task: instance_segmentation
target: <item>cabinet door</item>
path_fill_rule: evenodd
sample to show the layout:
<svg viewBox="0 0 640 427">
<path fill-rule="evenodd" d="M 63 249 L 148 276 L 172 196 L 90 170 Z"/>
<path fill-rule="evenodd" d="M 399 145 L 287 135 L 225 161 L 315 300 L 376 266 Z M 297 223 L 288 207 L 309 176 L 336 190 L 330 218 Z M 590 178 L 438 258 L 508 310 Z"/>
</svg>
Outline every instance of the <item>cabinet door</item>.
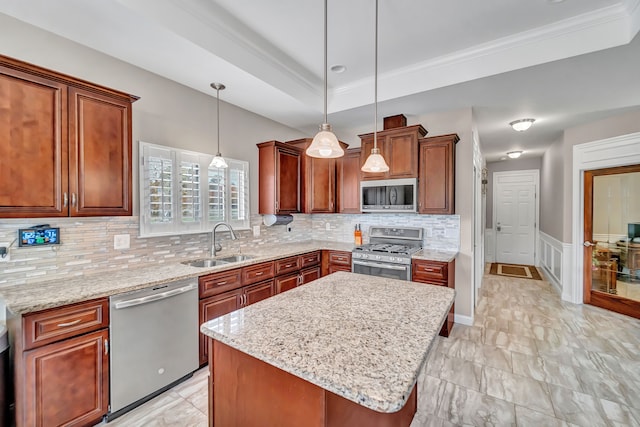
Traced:
<svg viewBox="0 0 640 427">
<path fill-rule="evenodd" d="M 396 135 L 391 135 L 387 136 L 384 144 L 385 150 L 383 154 L 389 167 L 387 178 L 416 178 L 418 175 L 418 139 L 417 134 L 414 130 L 414 132 Z"/>
<path fill-rule="evenodd" d="M 274 289 L 274 280 L 270 278 L 270 280 L 249 286 L 244 288 L 244 292 L 245 296 L 244 300 L 244 306 L 247 306 L 273 296 L 275 294 Z"/>
<path fill-rule="evenodd" d="M 215 296 L 200 300 L 199 325 L 207 321 L 231 312 L 240 308 L 240 302 L 242 293 L 242 289 L 238 289 Z M 206 364 L 208 360 L 208 350 L 207 341 L 208 337 L 203 334 L 199 333 L 199 360 L 201 365 Z"/>
<path fill-rule="evenodd" d="M 306 188 L 306 201 L 305 199 L 306 208 L 305 212 L 310 213 L 331 213 L 335 212 L 335 175 L 336 163 L 335 159 L 307 158 L 307 164 L 310 164 L 309 176 Z"/>
<path fill-rule="evenodd" d="M 425 138 L 420 141 L 420 166 L 418 195 L 419 203 L 419 213 L 432 214 L 455 214 L 455 144 L 458 140 L 457 135 L 447 135 L 442 137 Z"/>
<path fill-rule="evenodd" d="M 360 169 L 361 165 L 360 160 L 360 149 L 350 149 L 346 151 L 345 156 L 337 160 L 337 165 L 336 212 L 343 213 L 360 213 L 360 179 L 361 173 Z"/>
<path fill-rule="evenodd" d="M 330 264 L 328 268 L 328 274 L 331 274 L 335 272 L 341 271 L 350 272 L 352 271 L 351 266 L 342 265 L 338 264 Z"/>
<path fill-rule="evenodd" d="M 306 284 L 319 278 L 321 274 L 321 270 L 320 266 L 316 266 L 301 271 L 300 274 L 300 285 Z"/>
<path fill-rule="evenodd" d="M 61 83 L 17 71 L 7 67 L 0 66 L 0 182 L 0 217 L 56 217 L 68 215 L 68 207 L 64 202 L 68 189 L 67 175 L 68 163 L 67 124 L 67 86 Z"/>
<path fill-rule="evenodd" d="M 131 162 L 131 103 L 125 100 L 75 88 L 69 88 L 69 170 L 70 212 L 71 216 L 112 216 L 132 214 Z"/>
<path fill-rule="evenodd" d="M 293 274 L 277 277 L 274 279 L 275 283 L 276 293 L 277 294 L 293 289 L 299 284 L 299 277 L 298 273 L 293 273 Z"/>
<path fill-rule="evenodd" d="M 300 152 L 282 148 L 276 146 L 276 213 L 293 213 L 300 212 Z"/>
<path fill-rule="evenodd" d="M 108 330 L 104 329 L 99 331 L 44 346 L 24 353 L 26 390 L 25 396 L 17 396 L 25 400 L 25 419 L 22 425 L 42 427 L 51 426 L 79 426 L 92 425 L 100 420 L 107 411 L 109 398 L 108 391 L 109 376 L 108 359 L 105 343 L 108 339 Z"/>
</svg>

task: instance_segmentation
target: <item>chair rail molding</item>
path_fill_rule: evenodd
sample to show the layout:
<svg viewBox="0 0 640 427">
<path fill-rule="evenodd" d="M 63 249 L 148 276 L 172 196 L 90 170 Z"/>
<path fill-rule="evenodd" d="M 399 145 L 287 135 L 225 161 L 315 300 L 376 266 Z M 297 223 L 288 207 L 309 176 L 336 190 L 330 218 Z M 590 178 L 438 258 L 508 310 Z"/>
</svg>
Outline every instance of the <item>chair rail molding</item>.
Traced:
<svg viewBox="0 0 640 427">
<path fill-rule="evenodd" d="M 586 143 L 573 146 L 572 191 L 572 216 L 573 220 L 572 245 L 573 256 L 571 282 L 563 286 L 562 299 L 577 304 L 582 304 L 584 300 L 583 271 L 584 259 L 582 246 L 583 238 L 584 216 L 583 217 L 584 206 L 583 193 L 584 189 L 583 172 L 588 170 L 621 166 L 640 164 L 640 132 L 624 135 Z"/>
</svg>

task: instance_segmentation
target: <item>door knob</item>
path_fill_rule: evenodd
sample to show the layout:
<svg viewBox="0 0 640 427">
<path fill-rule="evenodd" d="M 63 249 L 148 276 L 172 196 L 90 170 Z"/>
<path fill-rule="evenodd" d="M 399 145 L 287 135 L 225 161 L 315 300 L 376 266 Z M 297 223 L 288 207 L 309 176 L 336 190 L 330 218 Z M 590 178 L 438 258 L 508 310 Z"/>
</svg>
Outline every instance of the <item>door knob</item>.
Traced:
<svg viewBox="0 0 640 427">
<path fill-rule="evenodd" d="M 597 245 L 593 243 L 588 241 L 585 241 L 583 244 L 584 247 L 588 247 L 595 246 Z"/>
</svg>

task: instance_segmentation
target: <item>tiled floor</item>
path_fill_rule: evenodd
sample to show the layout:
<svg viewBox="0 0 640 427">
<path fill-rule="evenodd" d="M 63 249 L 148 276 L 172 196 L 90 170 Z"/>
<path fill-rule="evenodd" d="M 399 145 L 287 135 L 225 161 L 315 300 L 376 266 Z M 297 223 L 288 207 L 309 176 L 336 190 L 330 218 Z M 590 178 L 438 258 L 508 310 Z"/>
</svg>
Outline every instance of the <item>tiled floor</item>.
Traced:
<svg viewBox="0 0 640 427">
<path fill-rule="evenodd" d="M 640 321 L 590 306 L 580 306 L 562 302 L 548 282 L 485 275 L 474 326 L 455 325 L 450 338 L 439 338 L 419 379 L 418 409 L 411 427 L 454 426 L 640 426 Z M 201 370 L 191 379 L 133 411 L 111 422 L 107 426 L 207 426 L 207 370 Z"/>
</svg>

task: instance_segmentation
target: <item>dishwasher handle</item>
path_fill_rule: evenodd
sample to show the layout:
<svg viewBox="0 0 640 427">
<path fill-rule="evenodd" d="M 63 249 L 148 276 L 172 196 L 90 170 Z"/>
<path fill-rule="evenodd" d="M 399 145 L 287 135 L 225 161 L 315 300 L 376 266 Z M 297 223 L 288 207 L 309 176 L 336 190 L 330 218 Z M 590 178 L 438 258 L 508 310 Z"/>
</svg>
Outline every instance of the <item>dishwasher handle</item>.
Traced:
<svg viewBox="0 0 640 427">
<path fill-rule="evenodd" d="M 190 284 L 182 287 L 159 293 L 137 298 L 134 298 L 129 300 L 119 301 L 114 304 L 114 309 L 122 309 L 130 307 L 144 304 L 168 298 L 177 295 L 188 292 L 197 288 L 195 283 Z"/>
</svg>

